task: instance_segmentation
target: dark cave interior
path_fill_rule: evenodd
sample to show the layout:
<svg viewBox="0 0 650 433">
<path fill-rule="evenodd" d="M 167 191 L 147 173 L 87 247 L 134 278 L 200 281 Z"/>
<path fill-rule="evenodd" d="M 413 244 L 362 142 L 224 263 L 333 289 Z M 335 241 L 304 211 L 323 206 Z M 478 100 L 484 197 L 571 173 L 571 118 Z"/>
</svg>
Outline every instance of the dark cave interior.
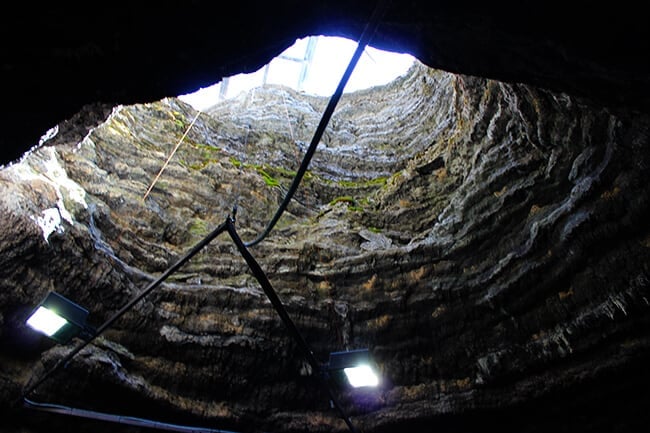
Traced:
<svg viewBox="0 0 650 433">
<path fill-rule="evenodd" d="M 199 1 L 180 6 L 175 2 L 159 2 L 154 6 L 113 1 L 105 10 L 96 11 L 71 5 L 41 5 L 35 10 L 28 5 L 17 4 L 11 13 L 4 14 L 2 37 L 6 42 L 2 62 L 4 106 L 2 116 L 5 133 L 0 142 L 5 162 L 12 161 L 37 143 L 40 136 L 51 127 L 73 116 L 85 105 L 94 103 L 123 104 L 148 102 L 191 92 L 235 74 L 257 70 L 299 38 L 311 35 L 334 35 L 357 39 L 374 9 L 375 1 L 313 2 L 307 5 L 297 1 L 265 2 L 255 1 L 239 2 L 226 8 Z M 487 5 L 459 5 L 448 2 L 410 1 L 389 4 L 384 20 L 372 40 L 372 47 L 400 52 L 408 52 L 430 67 L 509 82 L 519 82 L 598 100 L 608 104 L 647 110 L 650 105 L 648 82 L 649 59 L 644 55 L 649 33 L 642 11 L 636 7 L 615 7 L 580 3 L 569 8 L 556 2 L 494 3 Z"/>
<path fill-rule="evenodd" d="M 4 125 L 0 145 L 4 164 L 11 164 L 36 145 L 43 134 L 55 124 L 66 125 L 76 138 L 106 119 L 114 105 L 148 103 L 190 92 L 234 74 L 256 70 L 299 38 L 311 35 L 335 35 L 357 40 L 376 4 L 373 0 L 300 2 L 292 0 L 275 2 L 241 1 L 225 6 L 198 0 L 183 4 L 163 1 L 153 5 L 114 2 L 99 11 L 77 5 L 19 5 L 4 17 L 0 33 L 6 42 L 2 62 L 4 104 L 0 116 Z M 410 53 L 427 66 L 439 70 L 561 92 L 603 109 L 647 116 L 650 109 L 650 59 L 647 55 L 650 32 L 642 6 L 580 4 L 570 8 L 555 2 L 496 3 L 478 6 L 418 0 L 391 3 L 370 45 L 378 48 Z M 601 364 L 591 380 L 564 388 L 558 387 L 540 397 L 509 405 L 507 384 L 491 383 L 493 394 L 473 398 L 468 390 L 467 407 L 450 407 L 448 413 L 431 413 L 403 404 L 400 417 L 377 423 L 372 432 L 390 432 L 399 429 L 463 432 L 485 430 L 521 432 L 642 431 L 647 426 L 650 376 L 646 367 L 650 354 L 644 309 L 632 328 L 615 331 L 623 336 L 601 332 L 617 344 L 629 340 L 646 342 L 619 369 L 615 365 L 620 353 L 612 349 L 611 365 Z M 116 431 L 112 424 L 32 412 L 16 414 L 7 407 L 8 431 L 48 431 Z M 138 414 L 161 418 L 160 406 L 144 407 L 138 395 L 132 396 Z M 34 349 L 13 345 L 9 330 L 2 333 L 3 347 L 25 352 L 31 363 Z M 219 426 L 240 431 L 256 431 L 257 426 L 230 419 Z M 647 227 L 639 227 L 636 233 L 621 232 L 636 243 L 647 242 Z M 108 404 L 116 398 L 127 401 L 131 398 L 118 388 L 97 401 Z M 169 418 L 195 425 L 197 417 L 175 412 Z M 599 266 L 586 254 L 571 267 Z M 576 362 L 588 365 L 590 353 L 586 350 Z M 648 153 L 647 132 L 646 141 L 638 144 L 640 153 Z M 490 399 L 498 400 L 505 408 L 495 410 Z M 148 431 L 122 426 L 120 432 Z M 301 431 L 302 425 L 287 426 L 287 431 Z M 641 257 L 629 267 L 643 266 Z M 635 173 L 642 176 L 648 169 L 641 167 Z M 18 363 L 24 361 L 18 353 L 13 359 Z"/>
</svg>

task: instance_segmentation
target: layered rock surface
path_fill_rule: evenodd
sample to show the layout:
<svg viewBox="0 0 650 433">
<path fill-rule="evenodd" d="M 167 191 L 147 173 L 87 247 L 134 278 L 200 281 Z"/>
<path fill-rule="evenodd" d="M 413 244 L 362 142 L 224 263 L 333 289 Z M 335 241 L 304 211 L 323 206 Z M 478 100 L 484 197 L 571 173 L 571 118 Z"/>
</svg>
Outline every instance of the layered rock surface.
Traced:
<svg viewBox="0 0 650 433">
<path fill-rule="evenodd" d="M 621 429 L 638 427 L 648 417 L 637 413 L 649 400 L 647 375 L 650 241 L 648 230 L 648 115 L 608 108 L 549 91 L 436 71 L 417 65 L 403 78 L 385 87 L 343 96 L 295 200 L 270 237 L 252 249 L 303 335 L 323 362 L 331 351 L 369 346 L 385 378 L 380 391 L 340 392 L 345 407 L 362 431 L 391 431 L 398 425 L 421 431 L 487 428 L 517 431 L 542 431 L 549 427 L 597 429 L 606 421 Z M 105 122 L 78 140 L 74 134 L 56 136 L 0 173 L 2 233 L 1 304 L 3 402 L 18 398 L 21 388 L 66 352 L 30 335 L 21 320 L 48 290 L 56 290 L 90 309 L 93 323 L 101 324 L 228 216 L 237 204 L 237 229 L 246 241 L 261 233 L 286 192 L 327 101 L 280 87 L 258 88 L 200 114 L 174 97 L 149 104 L 114 107 Z M 35 399 L 105 411 L 240 430 L 269 431 L 346 431 L 276 314 L 227 235 L 222 235 L 34 394 Z M 599 415 L 585 420 L 586 409 L 603 408 Z M 103 114 L 106 107 L 88 107 Z"/>
</svg>

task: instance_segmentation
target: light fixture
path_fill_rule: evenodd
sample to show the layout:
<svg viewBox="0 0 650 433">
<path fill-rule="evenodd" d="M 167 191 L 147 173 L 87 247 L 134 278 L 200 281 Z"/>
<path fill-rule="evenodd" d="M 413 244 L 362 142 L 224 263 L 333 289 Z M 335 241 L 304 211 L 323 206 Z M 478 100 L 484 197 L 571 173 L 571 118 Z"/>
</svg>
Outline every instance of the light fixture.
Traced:
<svg viewBox="0 0 650 433">
<path fill-rule="evenodd" d="M 332 377 L 340 383 L 346 384 L 354 388 L 367 387 L 375 387 L 379 385 L 379 377 L 374 369 L 374 364 L 371 359 L 368 349 L 361 349 L 349 351 L 331 353 L 329 358 L 328 369 Z"/>
<path fill-rule="evenodd" d="M 223 231 L 227 231 L 290 333 L 301 348 L 313 369 L 323 374 L 325 366 L 318 361 L 286 311 L 259 264 L 246 248 L 261 242 L 270 232 L 286 209 L 307 170 L 312 157 L 356 64 L 377 28 L 390 2 L 386 0 L 379 0 L 370 20 L 364 29 L 352 58 L 322 116 L 307 152 L 285 198 L 262 234 L 250 242 L 244 243 L 238 235 L 234 226 L 237 204 L 233 208 L 232 216 L 197 243 L 192 249 L 97 329 L 89 327 L 85 322 L 89 311 L 51 291 L 27 321 L 28 325 L 63 344 L 78 335 L 85 341 L 71 350 L 40 378 L 32 383 L 23 393 L 23 400 L 27 403 L 29 394 L 36 390 L 41 384 L 64 366 L 78 353 L 120 317 L 182 266 Z M 330 371 L 343 371 L 347 376 L 352 375 L 348 382 L 353 387 L 374 386 L 379 385 L 379 378 L 370 369 L 370 356 L 366 349 L 358 351 L 331 353 L 328 367 Z M 334 394 L 330 383 L 322 381 L 330 396 L 330 404 L 337 409 L 352 433 L 357 432 L 349 417 Z M 365 379 L 358 381 L 354 373 L 362 372 Z M 117 422 L 122 422 L 125 418 L 119 417 Z M 47 318 L 45 326 L 40 321 Z"/>
<path fill-rule="evenodd" d="M 87 310 L 59 294 L 55 292 L 50 292 L 45 298 L 36 308 L 27 320 L 26 324 L 35 330 L 44 334 L 59 343 L 65 344 L 75 337 L 87 338 L 94 334 L 94 329 L 85 323 L 89 313 Z"/>
</svg>

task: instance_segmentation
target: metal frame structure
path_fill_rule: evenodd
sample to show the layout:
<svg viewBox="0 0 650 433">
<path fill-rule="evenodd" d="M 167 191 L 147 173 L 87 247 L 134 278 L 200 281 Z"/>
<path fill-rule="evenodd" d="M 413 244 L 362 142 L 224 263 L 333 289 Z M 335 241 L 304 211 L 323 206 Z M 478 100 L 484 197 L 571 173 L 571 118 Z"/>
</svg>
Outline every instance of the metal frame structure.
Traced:
<svg viewBox="0 0 650 433">
<path fill-rule="evenodd" d="M 283 322 L 292 338 L 296 341 L 303 355 L 328 393 L 331 402 L 347 425 L 351 432 L 357 431 L 337 399 L 333 386 L 327 379 L 328 364 L 324 364 L 318 361 L 312 350 L 295 325 L 261 267 L 237 233 L 235 226 L 235 210 L 232 216 L 228 216 L 225 221 L 189 250 L 186 254 L 105 322 L 60 360 L 39 379 L 27 388 L 23 393 L 23 402 L 26 407 L 38 408 L 39 404 L 28 399 L 29 395 L 57 372 L 73 358 L 135 305 L 159 286 L 170 276 L 186 263 L 213 240 L 224 232 L 228 233 L 256 279 Z"/>
<path fill-rule="evenodd" d="M 239 236 L 235 227 L 237 204 L 226 220 L 190 249 L 186 254 L 100 326 L 88 335 L 73 349 L 42 376 L 24 390 L 21 403 L 27 408 L 44 410 L 90 417 L 87 411 L 31 401 L 29 395 L 56 373 L 135 305 L 148 295 L 219 235 L 227 232 L 280 317 L 292 338 L 296 341 L 303 355 L 314 371 L 329 395 L 332 406 L 336 408 L 352 433 L 357 433 L 356 429 L 338 401 L 332 384 L 329 380 L 328 364 L 319 362 L 287 312 L 261 267 L 248 248 L 261 242 L 271 231 L 282 215 L 296 191 L 305 173 L 336 106 L 355 67 L 378 26 L 389 2 L 388 0 L 379 0 L 375 9 L 359 40 L 358 45 L 341 79 L 324 112 L 299 169 L 283 201 L 264 231 L 257 238 L 250 242 L 244 242 Z M 89 412 L 95 414 L 94 418 L 118 422 L 125 417 L 111 416 L 95 412 Z M 155 422 L 148 421 L 150 428 Z"/>
</svg>

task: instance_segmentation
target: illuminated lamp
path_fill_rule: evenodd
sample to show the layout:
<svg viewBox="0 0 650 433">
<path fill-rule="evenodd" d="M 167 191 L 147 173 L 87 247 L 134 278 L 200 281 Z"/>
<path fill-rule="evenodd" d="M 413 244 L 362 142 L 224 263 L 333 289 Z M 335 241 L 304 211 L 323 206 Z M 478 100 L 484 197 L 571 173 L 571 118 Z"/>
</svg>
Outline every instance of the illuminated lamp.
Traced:
<svg viewBox="0 0 650 433">
<path fill-rule="evenodd" d="M 86 324 L 86 320 L 89 313 L 87 310 L 59 294 L 51 291 L 40 304 L 35 309 L 25 323 L 33 329 L 45 335 L 59 343 L 64 344 L 68 342 L 73 338 L 77 336 L 86 339 L 95 333 L 94 329 Z"/>
<path fill-rule="evenodd" d="M 357 350 L 331 353 L 329 358 L 328 369 L 332 378 L 341 384 L 346 384 L 354 388 L 367 387 L 375 387 L 379 385 L 379 377 L 374 368 L 374 362 L 372 362 L 368 349 Z"/>
</svg>

